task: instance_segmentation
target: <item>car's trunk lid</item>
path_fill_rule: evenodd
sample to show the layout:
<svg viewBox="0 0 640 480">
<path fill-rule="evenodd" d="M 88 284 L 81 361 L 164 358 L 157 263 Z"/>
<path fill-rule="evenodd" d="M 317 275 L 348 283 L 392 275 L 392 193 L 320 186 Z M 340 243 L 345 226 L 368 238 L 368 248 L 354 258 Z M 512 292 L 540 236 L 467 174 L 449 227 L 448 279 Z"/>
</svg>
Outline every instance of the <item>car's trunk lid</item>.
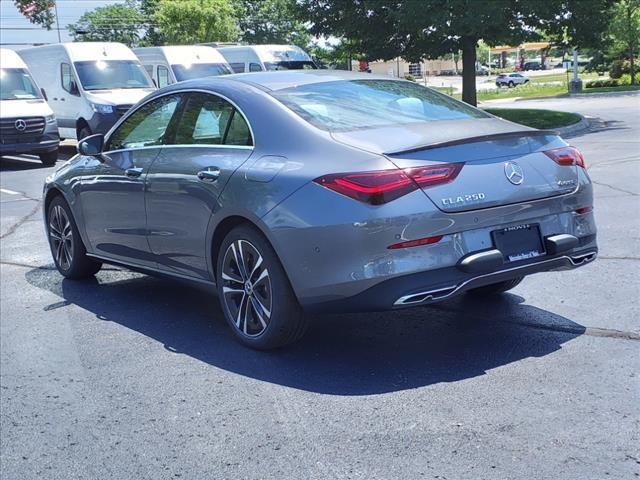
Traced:
<svg viewBox="0 0 640 480">
<path fill-rule="evenodd" d="M 402 128 L 402 135 L 397 132 L 399 138 L 381 138 L 357 132 L 334 134 L 340 141 L 372 150 L 381 150 L 399 168 L 409 168 L 446 163 L 464 163 L 464 167 L 451 182 L 428 187 L 422 190 L 440 210 L 453 213 L 537 200 L 573 192 L 578 186 L 577 166 L 560 166 L 542 152 L 567 145 L 559 137 L 551 132 L 538 131 L 496 119 L 483 120 L 458 121 L 450 125 L 441 125 L 448 122 L 430 123 L 430 131 L 423 130 L 420 136 L 416 130 Z"/>
</svg>

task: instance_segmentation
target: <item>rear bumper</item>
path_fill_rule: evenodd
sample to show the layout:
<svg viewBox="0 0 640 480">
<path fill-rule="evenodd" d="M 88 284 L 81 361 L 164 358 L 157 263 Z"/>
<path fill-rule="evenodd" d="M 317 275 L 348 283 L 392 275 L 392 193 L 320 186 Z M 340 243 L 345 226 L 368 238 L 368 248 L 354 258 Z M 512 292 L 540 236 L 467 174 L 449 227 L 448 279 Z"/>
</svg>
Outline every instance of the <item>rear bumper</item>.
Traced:
<svg viewBox="0 0 640 480">
<path fill-rule="evenodd" d="M 596 260 L 598 248 L 593 247 L 550 256 L 539 257 L 534 260 L 515 262 L 495 271 L 483 273 L 466 273 L 456 266 L 397 277 L 382 282 L 352 297 L 344 299 L 306 306 L 305 310 L 313 312 L 331 313 L 344 312 L 381 311 L 393 310 L 425 305 L 449 299 L 472 289 L 536 273 L 554 271 L 575 269 Z"/>
</svg>

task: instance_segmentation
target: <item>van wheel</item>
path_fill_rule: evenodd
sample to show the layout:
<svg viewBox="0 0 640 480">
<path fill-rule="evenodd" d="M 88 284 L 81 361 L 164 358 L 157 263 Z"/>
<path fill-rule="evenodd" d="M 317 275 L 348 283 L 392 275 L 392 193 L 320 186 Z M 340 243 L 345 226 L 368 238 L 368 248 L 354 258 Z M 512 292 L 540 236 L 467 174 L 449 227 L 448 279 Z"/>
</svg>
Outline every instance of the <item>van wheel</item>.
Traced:
<svg viewBox="0 0 640 480">
<path fill-rule="evenodd" d="M 39 156 L 41 163 L 45 166 L 51 166 L 55 165 L 56 162 L 58 157 L 58 149 L 55 150 L 51 152 L 48 152 L 39 154 Z"/>
<path fill-rule="evenodd" d="M 508 291 L 514 288 L 518 285 L 523 281 L 524 277 L 518 277 L 513 279 L 484 286 L 469 290 L 467 293 L 476 296 L 482 296 L 497 295 Z"/>
<path fill-rule="evenodd" d="M 229 232 L 223 241 L 218 254 L 216 273 L 216 280 L 219 297 L 223 313 L 235 336 L 240 342 L 249 347 L 263 350 L 277 348 L 294 342 L 301 338 L 306 331 L 307 321 L 294 293 L 288 278 L 273 248 L 261 232 L 249 225 L 241 225 Z"/>
<path fill-rule="evenodd" d="M 91 129 L 87 126 L 85 126 L 81 128 L 78 133 L 78 141 L 83 139 L 91 135 L 92 135 Z"/>
</svg>

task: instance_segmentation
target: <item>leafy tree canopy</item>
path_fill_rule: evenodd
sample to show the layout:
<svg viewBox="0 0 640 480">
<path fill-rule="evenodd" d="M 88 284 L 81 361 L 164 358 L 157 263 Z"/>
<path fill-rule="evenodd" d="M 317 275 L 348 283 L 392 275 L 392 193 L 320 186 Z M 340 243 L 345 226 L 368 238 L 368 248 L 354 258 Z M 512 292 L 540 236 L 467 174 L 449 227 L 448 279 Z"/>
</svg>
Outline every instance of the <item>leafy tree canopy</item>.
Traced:
<svg viewBox="0 0 640 480">
<path fill-rule="evenodd" d="M 225 42 L 238 40 L 239 32 L 235 5 L 228 0 L 158 0 L 153 16 L 154 22 L 166 43 L 173 44 L 194 44 L 206 42 Z"/>
<path fill-rule="evenodd" d="M 49 30 L 50 30 L 55 18 L 53 11 L 55 4 L 54 0 L 14 0 L 14 3 L 20 13 L 24 15 L 31 23 L 41 25 Z"/>
<path fill-rule="evenodd" d="M 103 7 L 99 7 L 83 14 L 75 24 L 69 25 L 69 31 L 75 41 L 96 41 L 119 42 L 132 46 L 138 45 L 146 27 L 145 18 L 135 7 L 129 4 L 116 4 Z"/>
<path fill-rule="evenodd" d="M 310 43 L 311 37 L 305 26 L 298 18 L 294 0 L 241 0 L 239 4 L 239 26 L 242 33 L 241 40 L 250 44 L 266 44 L 270 43 L 283 44 L 295 44 L 305 49 Z"/>
</svg>

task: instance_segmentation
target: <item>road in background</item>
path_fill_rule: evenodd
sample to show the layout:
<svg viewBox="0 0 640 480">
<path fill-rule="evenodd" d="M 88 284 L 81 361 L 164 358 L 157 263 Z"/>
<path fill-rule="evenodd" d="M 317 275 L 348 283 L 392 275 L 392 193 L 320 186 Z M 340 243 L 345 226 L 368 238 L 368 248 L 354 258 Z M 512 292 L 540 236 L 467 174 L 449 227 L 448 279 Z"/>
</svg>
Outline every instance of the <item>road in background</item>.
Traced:
<svg viewBox="0 0 640 480">
<path fill-rule="evenodd" d="M 90 282 L 65 281 L 53 270 L 41 220 L 40 195 L 44 177 L 52 171 L 33 161 L 2 159 L 0 185 L 0 250 L 2 286 L 0 294 L 1 388 L 0 476 L 4 479 L 215 478 L 394 479 L 398 478 L 505 479 L 620 479 L 640 476 L 640 403 L 638 374 L 640 363 L 640 263 L 640 95 L 630 94 L 511 103 L 515 106 L 576 111 L 593 117 L 593 129 L 569 140 L 584 152 L 596 190 L 595 210 L 599 226 L 600 259 L 582 269 L 531 276 L 511 293 L 493 301 L 461 298 L 433 306 L 391 313 L 316 317 L 307 337 L 293 347 L 265 354 L 245 349 L 233 341 L 213 296 L 198 289 L 108 267 Z"/>
</svg>

